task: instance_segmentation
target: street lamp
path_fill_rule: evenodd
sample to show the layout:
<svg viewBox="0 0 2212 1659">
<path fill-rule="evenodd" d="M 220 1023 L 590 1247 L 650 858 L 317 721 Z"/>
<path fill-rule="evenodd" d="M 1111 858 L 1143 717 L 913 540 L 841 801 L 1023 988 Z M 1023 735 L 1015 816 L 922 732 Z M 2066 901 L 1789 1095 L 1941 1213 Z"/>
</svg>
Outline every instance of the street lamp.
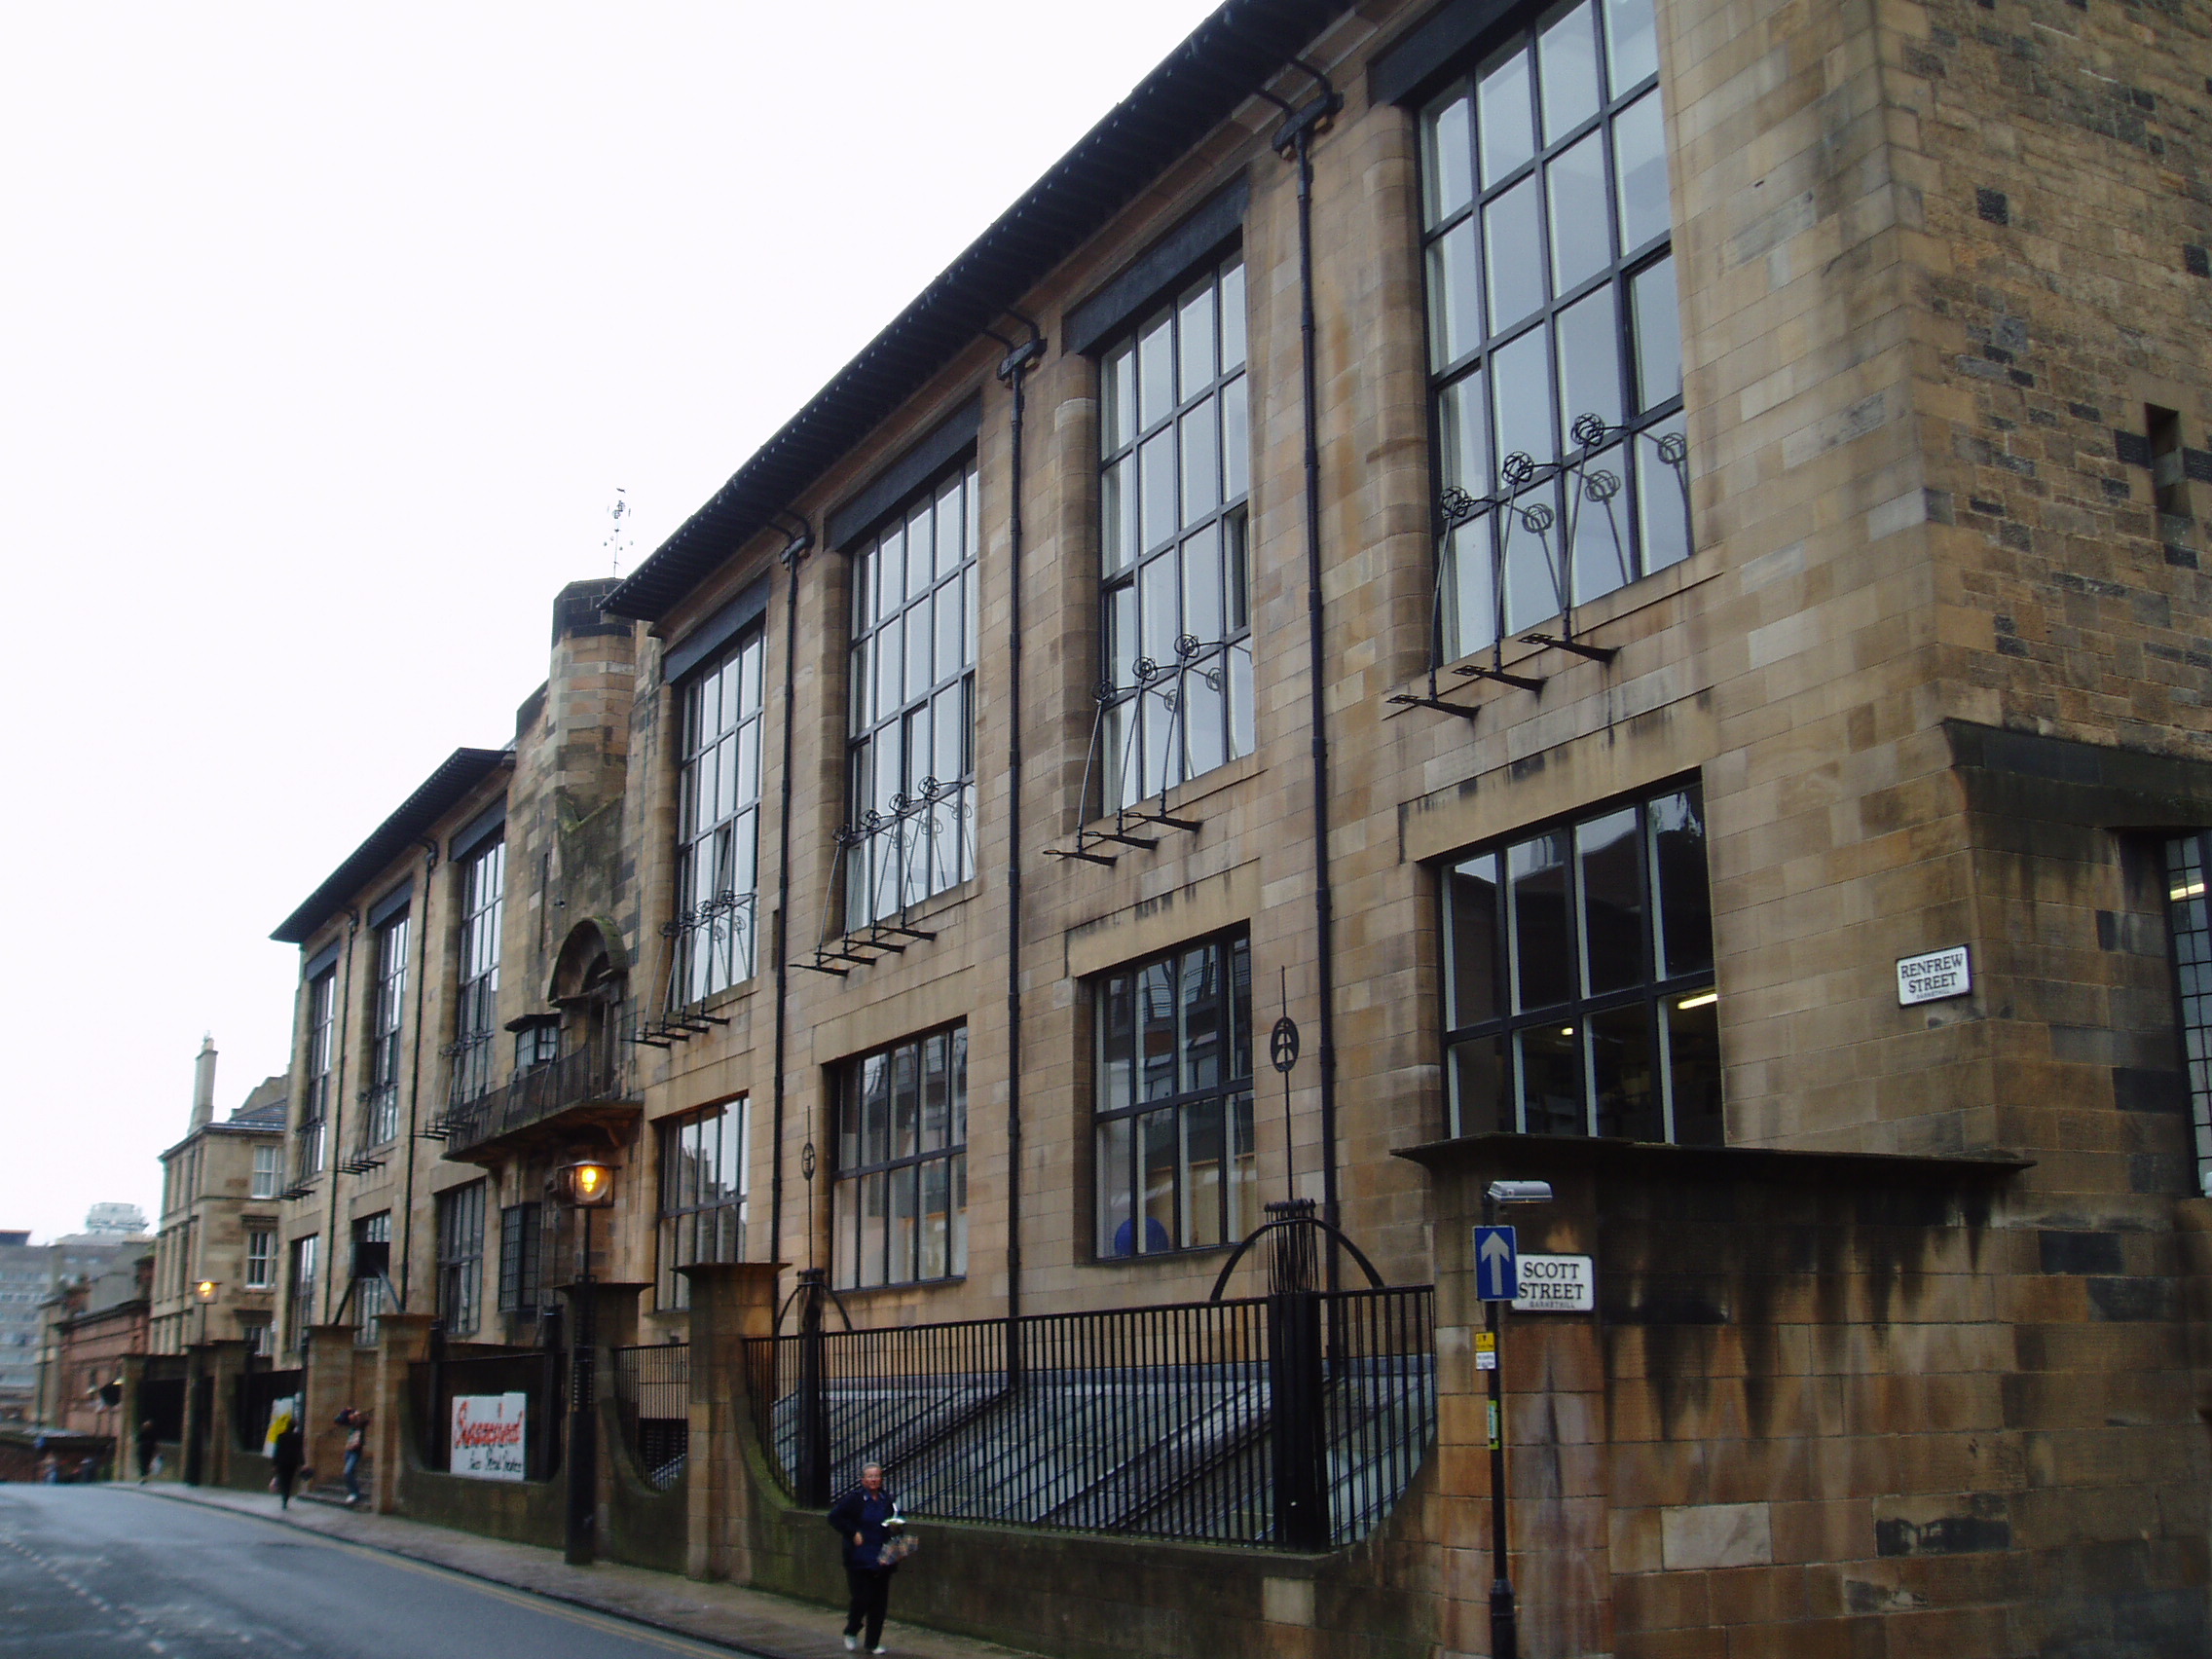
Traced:
<svg viewBox="0 0 2212 1659">
<path fill-rule="evenodd" d="M 200 1339 L 203 1346 L 206 1341 L 206 1327 L 207 1309 L 218 1298 L 219 1282 L 209 1279 L 203 1279 L 196 1282 L 193 1288 L 193 1295 L 200 1308 Z"/>
<path fill-rule="evenodd" d="M 588 1565 L 594 1558 L 593 1527 L 596 1495 L 596 1426 L 593 1378 L 592 1219 L 596 1211 L 612 1206 L 614 1171 L 607 1161 L 583 1156 L 555 1170 L 554 1189 L 557 1200 L 580 1214 L 582 1225 L 582 1257 L 571 1299 L 572 1308 L 565 1559 L 571 1565 Z"/>
<path fill-rule="evenodd" d="M 1518 1659 L 1517 1613 L 1508 1562 L 1506 1512 L 1505 1421 L 1503 1410 L 1501 1334 L 1506 1299 L 1486 1299 L 1486 1319 L 1489 1353 L 1489 1443 L 1492 1493 L 1492 1545 L 1493 1580 L 1491 1596 L 1491 1651 L 1493 1659 Z M 1554 1191 L 1545 1180 L 1493 1180 L 1485 1191 L 1485 1231 L 1495 1226 L 1499 1204 L 1550 1202 Z M 1477 1258 L 1478 1289 L 1484 1276 L 1480 1252 Z M 1518 1286 L 1500 1286 L 1512 1292 Z"/>
</svg>

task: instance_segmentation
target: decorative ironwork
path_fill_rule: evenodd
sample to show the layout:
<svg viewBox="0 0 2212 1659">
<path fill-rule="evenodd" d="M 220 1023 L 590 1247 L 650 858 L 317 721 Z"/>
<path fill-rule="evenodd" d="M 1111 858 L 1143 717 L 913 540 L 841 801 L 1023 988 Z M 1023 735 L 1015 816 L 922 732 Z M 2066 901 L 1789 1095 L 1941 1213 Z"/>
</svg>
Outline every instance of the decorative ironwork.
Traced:
<svg viewBox="0 0 2212 1659">
<path fill-rule="evenodd" d="M 594 1105 L 636 1105 L 641 1097 L 626 1063 L 627 1043 L 606 1034 L 552 1060 L 519 1073 L 506 1084 L 450 1111 L 440 1125 L 451 1157 L 495 1138 L 531 1125 L 574 1107 Z"/>
<path fill-rule="evenodd" d="M 1511 453 L 1500 464 L 1498 490 L 1481 498 L 1456 486 L 1445 489 L 1435 502 L 1439 540 L 1488 513 L 1497 513 L 1504 530 L 1493 547 L 1491 592 L 1496 612 L 1490 662 L 1461 664 L 1452 671 L 1461 678 L 1500 682 L 1532 691 L 1541 690 L 1547 677 L 1506 671 L 1503 665 L 1505 575 L 1516 533 L 1535 537 L 1557 600 L 1563 626 L 1557 632 L 1533 631 L 1518 636 L 1522 643 L 1563 651 L 1605 665 L 1614 660 L 1619 648 L 1590 644 L 1575 637 L 1568 562 L 1581 540 L 1584 509 L 1594 507 L 1603 514 L 1621 586 L 1632 578 L 1627 541 L 1616 505 L 1626 490 L 1620 473 L 1592 464 L 1600 451 L 1631 431 L 1586 412 L 1573 420 L 1569 434 L 1576 448 L 1558 460 L 1540 462 L 1525 452 Z M 1446 561 L 1439 556 L 1431 593 L 1430 660 L 1426 696 L 1403 691 L 1386 699 L 1394 705 L 1425 708 L 1472 719 L 1477 709 L 1442 701 L 1438 681 Z M 1674 474 L 1688 512 L 1687 442 L 1679 432 L 1664 432 L 1653 443 L 1658 458 Z M 1523 498 L 1564 484 L 1568 511 L 1563 534 L 1556 508 L 1549 501 Z"/>
<path fill-rule="evenodd" d="M 741 931 L 751 933 L 756 908 L 756 894 L 726 890 L 682 911 L 659 927 L 660 936 L 670 943 L 662 1014 L 656 1018 L 639 1020 L 623 1037 L 629 1044 L 667 1048 L 729 1023 L 728 1019 L 704 1012 L 704 998 L 685 999 L 682 981 L 690 959 L 690 943 L 703 934 L 712 941 L 726 933 L 733 938 Z"/>
<path fill-rule="evenodd" d="M 1118 776 L 1128 777 L 1147 697 L 1156 697 L 1168 718 L 1162 743 L 1167 755 L 1183 754 L 1189 699 L 1180 687 L 1193 674 L 1203 680 L 1209 690 L 1221 693 L 1227 681 L 1229 641 L 1203 642 L 1186 633 L 1174 641 L 1177 661 L 1167 666 L 1142 656 L 1131 662 L 1132 688 L 1102 681 L 1095 692 L 1096 711 L 1080 797 L 1088 809 L 1094 779 L 1103 790 L 1102 768 L 1111 710 L 1125 705 L 1131 709 L 1118 760 Z M 1136 832 L 1146 829 L 1170 829 L 1196 833 L 1203 823 L 1172 810 L 1173 790 L 1187 778 L 1165 783 L 1157 795 L 1116 807 L 1111 830 L 1079 827 L 1073 849 L 1044 848 L 1045 856 L 1111 866 L 1120 855 L 1095 850 L 1109 843 L 1150 851 L 1159 845 L 1159 837 Z M 1157 797 L 1157 808 L 1146 810 Z"/>
<path fill-rule="evenodd" d="M 852 972 L 836 962 L 867 967 L 889 955 L 902 954 L 910 943 L 933 941 L 938 934 L 911 925 L 913 907 L 945 889 L 923 895 L 914 879 L 914 859 L 927 857 L 944 832 L 935 815 L 948 803 L 956 819 L 953 834 L 963 833 L 957 818 L 975 811 L 973 789 L 959 781 L 942 782 L 932 776 L 921 779 L 918 795 L 894 794 L 888 814 L 872 808 L 835 833 L 836 854 L 826 897 L 823 928 L 811 956 L 793 965 L 840 978 Z M 854 909 L 846 889 L 856 863 L 866 861 L 866 848 L 890 846 L 896 857 L 886 858 L 877 876 L 894 881 L 898 903 L 875 907 L 885 896 L 880 890 L 866 895 L 860 907 L 876 913 L 866 922 L 833 934 L 830 918 L 842 907 L 849 918 Z"/>
</svg>

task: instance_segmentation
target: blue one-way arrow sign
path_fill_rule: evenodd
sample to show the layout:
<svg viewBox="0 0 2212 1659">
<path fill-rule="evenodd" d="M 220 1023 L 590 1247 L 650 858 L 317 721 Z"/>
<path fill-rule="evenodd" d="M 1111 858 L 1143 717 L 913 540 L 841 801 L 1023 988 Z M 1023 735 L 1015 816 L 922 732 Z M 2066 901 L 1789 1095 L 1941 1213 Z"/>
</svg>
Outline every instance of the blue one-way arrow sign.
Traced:
<svg viewBox="0 0 2212 1659">
<path fill-rule="evenodd" d="M 1519 1294 L 1519 1272 L 1516 1229 L 1510 1226 L 1479 1226 L 1474 1229 L 1474 1245 L 1479 1299 L 1485 1302 L 1512 1302 Z"/>
</svg>

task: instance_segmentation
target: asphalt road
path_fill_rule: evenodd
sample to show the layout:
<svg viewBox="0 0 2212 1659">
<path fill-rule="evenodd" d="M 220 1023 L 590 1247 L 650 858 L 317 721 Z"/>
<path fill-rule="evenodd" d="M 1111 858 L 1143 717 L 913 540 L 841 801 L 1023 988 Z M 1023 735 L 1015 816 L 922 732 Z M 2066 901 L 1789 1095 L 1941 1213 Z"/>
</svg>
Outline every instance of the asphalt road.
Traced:
<svg viewBox="0 0 2212 1659">
<path fill-rule="evenodd" d="M 432 1567 L 242 1516 L 169 1501 L 126 1488 L 0 1484 L 0 1654 L 28 1659 L 238 1659 L 241 1654 L 328 1659 L 660 1659 L 672 1654 L 726 1659 L 731 1652 Z"/>
</svg>

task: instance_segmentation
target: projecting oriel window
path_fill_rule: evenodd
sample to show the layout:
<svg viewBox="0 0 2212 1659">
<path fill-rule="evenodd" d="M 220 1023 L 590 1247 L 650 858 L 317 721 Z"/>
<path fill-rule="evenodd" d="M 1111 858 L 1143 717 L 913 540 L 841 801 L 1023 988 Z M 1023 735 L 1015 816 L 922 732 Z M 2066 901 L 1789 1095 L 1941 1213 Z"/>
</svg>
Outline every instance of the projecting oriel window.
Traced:
<svg viewBox="0 0 2212 1659">
<path fill-rule="evenodd" d="M 1101 556 L 1105 724 L 1102 737 L 1104 809 L 1132 805 L 1252 751 L 1253 680 L 1246 542 L 1250 440 L 1247 403 L 1244 272 L 1233 257 L 1190 283 L 1101 358 Z"/>
<path fill-rule="evenodd" d="M 2165 845 L 2169 923 L 2178 1003 L 2178 1023 L 2190 1100 L 2200 1189 L 2212 1195 L 2212 913 L 2207 910 L 2207 871 L 2212 869 L 2212 834 L 2200 831 L 2170 839 Z"/>
<path fill-rule="evenodd" d="M 1241 934 L 1200 942 L 1103 977 L 1095 985 L 1097 1208 L 1095 1250 L 1100 1259 L 1203 1248 L 1235 1242 L 1259 1223 L 1253 1122 L 1249 943 Z"/>
<path fill-rule="evenodd" d="M 675 1000 L 687 1006 L 753 976 L 755 969 L 756 899 L 760 784 L 764 636 L 755 627 L 727 654 L 679 687 L 682 741 L 680 787 Z"/>
<path fill-rule="evenodd" d="M 1458 859 L 1444 871 L 1448 1085 L 1455 1134 L 1518 1132 L 1717 1145 L 1724 1139 L 1704 809 L 1698 786 L 1689 785 L 1537 830 Z"/>
<path fill-rule="evenodd" d="M 1542 11 L 1421 114 L 1423 217 L 1435 449 L 1441 492 L 1463 492 L 1471 516 L 1448 534 L 1440 551 L 1439 644 L 1446 658 L 1468 654 L 1684 558 L 1689 550 L 1678 317 L 1653 0 L 1582 0 Z"/>
<path fill-rule="evenodd" d="M 401 1069 L 401 1033 L 405 1010 L 409 918 L 404 912 L 376 930 L 376 975 L 370 1035 L 370 1078 L 362 1145 L 375 1148 L 395 1139 L 398 1131 L 398 1097 Z"/>
<path fill-rule="evenodd" d="M 839 1068 L 837 1161 L 832 1190 L 833 1265 L 838 1285 L 865 1287 L 960 1277 L 967 1272 L 966 1167 L 968 1029 L 962 1025 L 905 1041 L 850 1061 Z"/>
<path fill-rule="evenodd" d="M 972 462 L 919 495 L 855 554 L 849 681 L 849 780 L 845 903 L 847 927 L 855 930 L 975 875 L 974 730 L 977 645 L 977 471 Z"/>
<path fill-rule="evenodd" d="M 325 1166 L 326 1131 L 332 1091 L 335 1057 L 336 970 L 331 968 L 314 978 L 309 986 L 306 1083 L 297 1141 L 297 1173 L 303 1179 L 318 1172 Z"/>
<path fill-rule="evenodd" d="M 748 1104 L 742 1099 L 660 1124 L 659 1303 L 663 1309 L 688 1308 L 689 1281 L 677 1270 L 699 1263 L 736 1262 L 743 1259 L 749 1176 L 746 1154 Z"/>
<path fill-rule="evenodd" d="M 495 1058 L 506 847 L 502 838 L 469 858 L 461 868 L 461 920 L 459 949 L 461 980 L 455 1041 L 449 1050 L 453 1059 L 452 1104 L 458 1106 L 478 1098 L 491 1088 Z"/>
</svg>

